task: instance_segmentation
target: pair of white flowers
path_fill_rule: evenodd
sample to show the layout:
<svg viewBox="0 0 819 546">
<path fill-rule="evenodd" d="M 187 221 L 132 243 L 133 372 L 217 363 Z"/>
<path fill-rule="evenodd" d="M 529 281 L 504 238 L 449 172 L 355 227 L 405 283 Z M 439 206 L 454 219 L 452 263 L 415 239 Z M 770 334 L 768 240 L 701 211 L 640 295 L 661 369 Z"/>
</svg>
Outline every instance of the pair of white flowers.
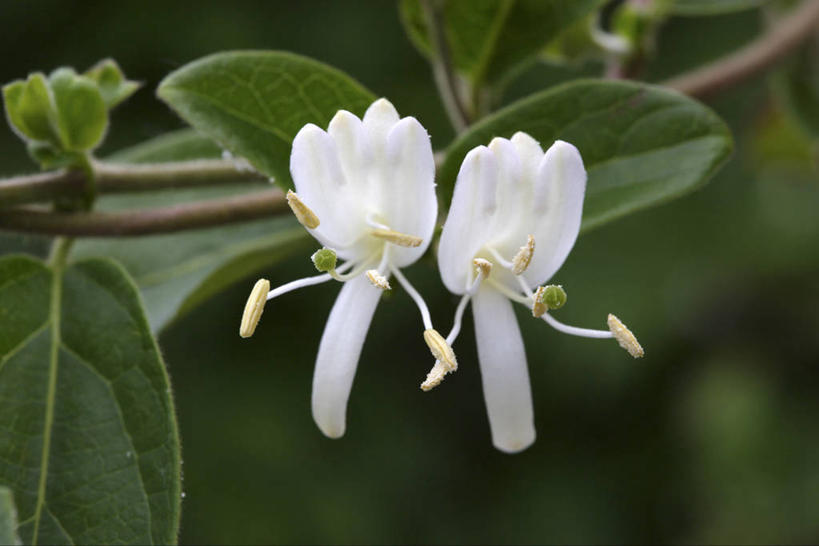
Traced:
<svg viewBox="0 0 819 546">
<path fill-rule="evenodd" d="M 527 448 L 535 439 L 532 400 L 522 337 L 511 304 L 518 301 L 559 331 L 588 337 L 615 338 L 634 356 L 643 356 L 638 342 L 619 320 L 609 314 L 609 331 L 574 328 L 557 322 L 547 311 L 566 300 L 561 288 L 540 286 L 561 267 L 579 233 L 587 177 L 580 154 L 573 145 L 558 140 L 545 153 L 537 142 L 523 132 L 471 150 L 462 163 L 438 251 L 438 264 L 445 287 L 461 296 L 451 333 L 445 338 L 434 329 L 426 303 L 400 270 L 418 260 L 430 244 L 437 217 L 434 158 L 428 133 L 413 116 L 401 119 L 391 103 L 382 98 L 370 106 L 362 119 L 346 111 L 337 112 L 326 132 L 311 123 L 302 128 L 293 141 L 290 168 L 297 192 L 288 192 L 288 202 L 301 223 L 325 247 L 312 258 L 322 274 L 294 281 L 272 290 L 267 280 L 258 281 L 247 303 L 240 331 L 243 338 L 252 335 L 266 301 L 295 289 L 333 279 L 345 282 L 330 314 L 319 347 L 313 380 L 312 409 L 314 420 L 325 435 L 334 438 L 344 435 L 347 403 L 362 347 L 382 291 L 389 288 L 393 276 L 414 300 L 421 312 L 425 340 L 436 360 L 421 388 L 429 391 L 458 366 L 451 346 L 459 332 L 463 313 L 471 299 L 483 386 L 494 446 L 512 453 Z M 336 268 L 337 257 L 345 262 Z"/>
</svg>

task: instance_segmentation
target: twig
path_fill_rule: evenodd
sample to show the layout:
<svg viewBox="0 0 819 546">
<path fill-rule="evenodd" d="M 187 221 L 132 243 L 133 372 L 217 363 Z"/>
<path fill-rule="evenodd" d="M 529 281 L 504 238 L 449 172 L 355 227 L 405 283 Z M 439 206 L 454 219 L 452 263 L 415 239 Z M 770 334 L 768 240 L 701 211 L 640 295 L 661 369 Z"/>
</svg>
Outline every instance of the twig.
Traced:
<svg viewBox="0 0 819 546">
<path fill-rule="evenodd" d="M 431 61 L 434 78 L 443 102 L 445 109 L 456 132 L 460 132 L 468 127 L 470 120 L 459 94 L 458 85 L 444 31 L 440 13 L 433 4 L 433 0 L 421 0 L 421 6 L 424 14 L 432 48 L 432 56 Z"/>
<path fill-rule="evenodd" d="M 704 98 L 743 81 L 756 74 L 769 68 L 784 56 L 794 50 L 814 33 L 819 25 L 819 0 L 806 0 L 761 37 L 737 51 L 710 64 L 666 81 L 663 85 L 670 87 L 690 96 Z"/>
<path fill-rule="evenodd" d="M 289 210 L 282 191 L 275 189 L 232 198 L 210 200 L 153 209 L 134 210 L 125 212 L 80 212 L 74 213 L 52 212 L 41 208 L 25 207 L 4 210 L 0 216 L 0 229 L 55 235 L 117 237 L 167 233 L 265 218 Z"/>
<path fill-rule="evenodd" d="M 99 193 L 137 192 L 160 189 L 210 185 L 225 183 L 257 181 L 266 181 L 267 178 L 254 171 L 237 169 L 235 162 L 225 160 L 196 160 L 190 161 L 149 164 L 121 164 L 101 162 L 94 162 L 93 167 L 96 177 L 96 188 Z M 62 170 L 19 176 L 0 181 L 0 208 L 23 204 L 52 200 L 58 197 L 82 196 L 85 190 L 85 174 L 79 170 Z"/>
</svg>

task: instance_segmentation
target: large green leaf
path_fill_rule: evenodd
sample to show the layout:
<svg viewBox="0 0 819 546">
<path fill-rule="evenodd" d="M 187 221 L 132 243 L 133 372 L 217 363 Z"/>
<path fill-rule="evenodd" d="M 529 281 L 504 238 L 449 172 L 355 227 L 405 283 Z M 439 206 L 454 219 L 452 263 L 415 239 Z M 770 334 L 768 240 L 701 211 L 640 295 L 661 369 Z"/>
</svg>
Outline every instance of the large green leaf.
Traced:
<svg viewBox="0 0 819 546">
<path fill-rule="evenodd" d="M 0 486 L 0 544 L 7 545 L 17 545 L 21 543 L 16 531 L 17 525 L 17 519 L 16 508 L 14 504 L 12 491 L 8 487 Z"/>
<path fill-rule="evenodd" d="M 494 83 L 506 77 L 522 63 L 536 57 L 544 47 L 574 22 L 602 4 L 600 0 L 487 0 L 450 0 L 443 3 L 443 16 L 445 34 L 455 67 L 475 83 Z M 430 50 L 428 34 L 420 0 L 402 0 L 401 7 L 402 18 L 410 36 L 416 45 L 424 54 L 429 55 Z"/>
<path fill-rule="evenodd" d="M 180 512 L 180 464 L 179 443 L 168 377 L 143 312 L 137 290 L 125 271 L 113 261 L 98 259 L 80 261 L 66 268 L 53 270 L 37 259 L 12 255 L 0 261 L 0 482 L 13 488 L 20 521 L 18 531 L 25 544 L 175 543 Z"/>
<path fill-rule="evenodd" d="M 728 157 L 732 149 L 732 138 L 727 127 L 713 112 L 699 103 L 675 92 L 644 84 L 595 80 L 580 80 L 553 88 L 517 102 L 486 118 L 471 128 L 452 144 L 439 175 L 439 184 L 449 200 L 460 165 L 467 152 L 475 146 L 488 143 L 495 136 L 510 137 L 517 131 L 527 132 L 546 148 L 557 138 L 578 146 L 589 174 L 582 229 L 589 229 L 626 214 L 679 196 L 703 184 Z"/>
<path fill-rule="evenodd" d="M 314 123 L 325 128 L 336 111 L 344 108 L 360 116 L 375 98 L 368 90 L 342 72 L 311 59 L 289 53 L 270 51 L 241 51 L 215 54 L 195 61 L 173 72 L 162 81 L 156 93 L 195 128 L 231 152 L 246 159 L 261 172 L 273 177 L 284 189 L 290 185 L 289 160 L 292 139 L 305 124 Z"/>
<path fill-rule="evenodd" d="M 315 243 L 292 217 L 272 218 L 263 220 L 180 233 L 125 239 L 86 239 L 76 243 L 75 256 L 108 256 L 116 259 L 125 266 L 141 290 L 151 328 L 157 332 L 237 280 L 269 267 L 299 251 L 307 252 L 315 247 Z M 222 150 L 210 140 L 189 129 L 162 136 L 114 155 L 111 159 L 122 162 L 142 163 L 219 157 Z M 98 208 L 112 210 L 159 206 L 255 191 L 265 187 L 265 183 L 237 183 L 226 180 L 226 186 L 167 191 L 138 195 L 114 195 L 99 199 Z"/>
</svg>

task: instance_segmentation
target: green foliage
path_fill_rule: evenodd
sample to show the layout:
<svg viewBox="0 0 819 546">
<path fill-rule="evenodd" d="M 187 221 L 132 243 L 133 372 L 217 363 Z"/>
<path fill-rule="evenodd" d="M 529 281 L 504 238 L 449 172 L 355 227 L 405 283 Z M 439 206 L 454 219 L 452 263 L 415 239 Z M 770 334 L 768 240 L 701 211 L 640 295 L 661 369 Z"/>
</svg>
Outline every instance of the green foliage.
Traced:
<svg viewBox="0 0 819 546">
<path fill-rule="evenodd" d="M 32 73 L 25 81 L 17 80 L 3 87 L 4 103 L 7 117 L 12 128 L 24 141 L 31 157 L 45 169 L 68 165 L 81 166 L 86 162 L 85 155 L 101 144 L 108 124 L 108 110 L 135 92 L 139 85 L 126 79 L 113 60 L 108 59 L 95 66 L 84 75 L 79 75 L 72 68 L 63 67 L 56 70 L 47 78 L 41 73 Z"/>
<path fill-rule="evenodd" d="M 104 59 L 87 71 L 85 75 L 96 83 L 101 93 L 104 102 L 107 108 L 111 109 L 129 97 L 139 89 L 140 85 L 138 82 L 127 80 L 117 63 L 112 59 Z"/>
<path fill-rule="evenodd" d="M 0 481 L 14 489 L 20 520 L 18 531 L 24 542 L 36 544 L 107 543 L 175 543 L 180 506 L 180 453 L 174 411 L 167 374 L 141 308 L 138 291 L 123 269 L 109 260 L 85 260 L 63 269 L 60 265 L 52 268 L 30 257 L 12 256 L 0 259 L 0 413 Z"/>
<path fill-rule="evenodd" d="M 337 110 L 345 109 L 361 116 L 375 97 L 358 83 L 340 71 L 308 58 L 288 53 L 269 51 L 241 51 L 215 54 L 186 65 L 167 76 L 158 87 L 157 95 L 196 129 L 229 151 L 248 160 L 257 170 L 274 178 L 282 188 L 290 187 L 289 160 L 291 143 L 297 132 L 308 122 L 325 128 Z"/>
<path fill-rule="evenodd" d="M 76 243 L 75 252 L 79 257 L 101 255 L 114 257 L 130 272 L 140 289 L 152 329 L 157 332 L 230 285 L 253 273 L 272 266 L 297 252 L 307 252 L 310 248 L 310 238 L 294 219 L 287 217 L 171 234 L 116 240 L 109 239 L 83 240 Z M 212 141 L 188 129 L 158 137 L 112 156 L 113 160 L 133 163 L 175 161 L 219 157 L 222 151 Z M 109 196 L 98 199 L 99 209 L 110 210 L 169 205 L 175 203 L 252 191 L 265 186 L 260 184 L 235 184 L 227 180 L 223 188 L 203 188 L 160 192 L 147 195 Z M 237 308 L 237 326 L 242 309 Z"/>
<path fill-rule="evenodd" d="M 0 544 L 13 546 L 21 544 L 16 532 L 17 524 L 17 519 L 16 510 L 13 499 L 13 493 L 8 487 L 0 486 Z"/>
<path fill-rule="evenodd" d="M 819 138 L 819 39 L 814 39 L 799 50 L 786 66 L 781 69 L 774 79 L 774 87 L 778 97 L 784 104 L 796 123 L 814 138 Z"/>
<path fill-rule="evenodd" d="M 671 7 L 672 14 L 697 16 L 704 15 L 715 15 L 755 8 L 767 2 L 769 0 L 673 0 Z"/>
<path fill-rule="evenodd" d="M 107 109 L 100 90 L 96 83 L 89 78 L 76 74 L 71 68 L 59 68 L 49 76 L 49 85 L 54 97 L 58 132 L 62 149 L 68 151 L 84 151 L 94 149 L 101 141 L 107 126 Z"/>
<path fill-rule="evenodd" d="M 444 197 L 449 200 L 461 162 L 468 151 L 477 145 L 486 144 L 495 136 L 510 137 L 517 131 L 527 132 L 547 148 L 556 138 L 568 141 L 580 149 L 589 175 L 582 229 L 587 230 L 624 215 L 677 197 L 703 184 L 726 159 L 732 150 L 732 138 L 727 127 L 714 113 L 699 103 L 676 93 L 645 84 L 596 80 L 578 80 L 537 94 L 512 104 L 474 125 L 451 145 L 438 178 Z"/>
<path fill-rule="evenodd" d="M 566 28 L 602 4 L 602 0 L 576 0 L 569 2 L 558 0 L 451 0 L 443 3 L 442 13 L 445 35 L 455 68 L 469 79 L 475 85 L 499 83 L 508 78 L 521 64 L 533 59 Z M 401 0 L 402 19 L 409 35 L 421 52 L 429 56 L 431 51 L 427 27 L 420 0 Z"/>
</svg>

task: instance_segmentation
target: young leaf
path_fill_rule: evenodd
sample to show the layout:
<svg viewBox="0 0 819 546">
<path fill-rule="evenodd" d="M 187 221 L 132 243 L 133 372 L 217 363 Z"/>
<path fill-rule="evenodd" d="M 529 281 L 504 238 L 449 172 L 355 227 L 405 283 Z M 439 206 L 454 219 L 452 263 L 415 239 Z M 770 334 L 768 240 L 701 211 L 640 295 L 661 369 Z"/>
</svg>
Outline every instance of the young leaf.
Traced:
<svg viewBox="0 0 819 546">
<path fill-rule="evenodd" d="M 17 518 L 16 509 L 14 504 L 12 491 L 8 487 L 0 486 L 0 544 L 16 546 L 21 543 L 16 531 L 17 525 Z"/>
<path fill-rule="evenodd" d="M 75 151 L 84 151 L 91 150 L 99 144 L 106 130 L 108 119 L 107 109 L 99 88 L 90 78 L 77 75 L 71 68 L 62 68 L 53 72 L 49 78 L 49 83 L 54 95 L 61 141 L 64 149 Z"/>
<path fill-rule="evenodd" d="M 13 127 L 21 137 L 38 141 L 58 143 L 59 138 L 55 129 L 55 107 L 53 98 L 44 75 L 40 73 L 35 73 L 30 75 L 26 81 L 18 80 L 3 87 L 5 106 L 8 118 Z"/>
<path fill-rule="evenodd" d="M 451 51 L 454 66 L 476 84 L 494 84 L 506 78 L 523 63 L 534 58 L 555 38 L 573 23 L 602 4 L 602 0 L 575 0 L 568 2 L 561 0 L 451 0 L 443 3 L 443 18 L 448 45 Z M 420 0 L 402 0 L 401 7 L 402 18 L 410 36 L 423 54 L 430 55 L 429 40 Z"/>
<path fill-rule="evenodd" d="M 112 59 L 106 59 L 101 61 L 87 71 L 85 75 L 96 83 L 99 88 L 106 107 L 110 109 L 114 107 L 129 97 L 140 88 L 140 84 L 138 82 L 127 80 L 117 63 Z"/>
<path fill-rule="evenodd" d="M 272 266 L 298 252 L 304 252 L 307 272 L 307 255 L 314 247 L 312 240 L 292 217 L 270 219 L 203 230 L 122 240 L 86 239 L 75 243 L 75 256 L 107 255 L 119 260 L 132 275 L 142 294 L 151 328 L 157 332 L 231 284 L 251 274 Z M 211 141 L 188 129 L 162 136 L 114 155 L 111 160 L 134 163 L 172 161 L 219 157 L 222 150 Z M 159 192 L 150 195 L 108 196 L 99 199 L 99 208 L 110 210 L 169 205 L 174 203 L 253 191 L 265 186 L 258 184 L 235 184 L 226 179 L 227 185 L 221 188 L 202 188 Z"/>
<path fill-rule="evenodd" d="M 160 84 L 157 94 L 193 127 L 236 155 L 245 158 L 259 171 L 274 178 L 282 188 L 290 187 L 289 160 L 291 143 L 296 133 L 307 123 L 314 123 L 325 128 L 336 111 L 344 108 L 360 116 L 374 99 L 372 94 L 344 73 L 311 59 L 289 53 L 268 51 L 241 51 L 215 54 L 190 63 L 167 76 Z"/>
<path fill-rule="evenodd" d="M 439 174 L 439 182 L 446 199 L 450 198 L 460 164 L 467 152 L 475 146 L 488 143 L 495 136 L 510 138 L 517 131 L 527 132 L 546 148 L 557 138 L 578 146 L 589 174 L 582 228 L 587 230 L 624 215 L 680 196 L 705 183 L 732 151 L 732 138 L 727 127 L 714 113 L 698 102 L 671 91 L 645 84 L 596 80 L 578 80 L 523 99 L 486 118 L 472 127 L 449 147 L 445 162 Z"/>
<path fill-rule="evenodd" d="M 155 342 L 148 328 L 135 287 L 123 269 L 111 261 L 98 259 L 79 262 L 63 270 L 50 268 L 38 260 L 22 256 L 0 258 L 0 415 L 0 481 L 13 489 L 20 519 L 18 533 L 26 544 L 175 543 L 179 519 L 180 493 L 180 459 L 177 429 L 167 374 Z"/>
</svg>

